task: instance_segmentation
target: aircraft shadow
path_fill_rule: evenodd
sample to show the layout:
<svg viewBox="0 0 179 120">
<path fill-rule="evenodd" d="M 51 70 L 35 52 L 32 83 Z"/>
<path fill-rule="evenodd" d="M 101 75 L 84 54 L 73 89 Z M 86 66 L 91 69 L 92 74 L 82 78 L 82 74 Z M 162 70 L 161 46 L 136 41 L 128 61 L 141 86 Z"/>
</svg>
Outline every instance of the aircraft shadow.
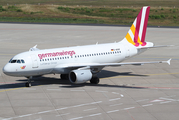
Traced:
<svg viewBox="0 0 179 120">
<path fill-rule="evenodd" d="M 100 78 L 114 77 L 117 76 L 133 76 L 133 77 L 137 76 L 141 77 L 139 76 L 143 77 L 147 77 L 147 75 L 136 74 L 132 74 L 132 72 L 122 72 L 122 73 L 111 71 L 106 70 L 102 70 L 101 72 L 96 75 Z"/>
<path fill-rule="evenodd" d="M 88 86 L 105 87 L 110 87 L 125 88 L 142 89 L 147 89 L 145 88 L 131 86 L 121 85 L 116 85 L 100 84 L 102 83 L 96 84 L 92 84 L 88 82 L 83 84 L 73 84 L 68 80 L 63 80 L 59 78 L 58 80 L 58 78 L 48 77 L 42 77 L 44 76 L 41 77 L 33 78 L 32 83 L 32 88 L 33 86 L 46 85 L 55 84 L 59 84 L 63 85 L 58 87 L 68 88 L 72 88 Z M 112 77 L 119 76 L 138 76 L 147 77 L 148 75 L 133 74 L 130 72 L 126 72 L 120 73 L 111 71 L 103 70 L 98 74 L 99 79 L 100 78 Z M 26 77 L 25 79 L 17 80 L 15 81 L 23 81 L 20 83 L 5 84 L 1 84 L 0 86 L 0 89 L 11 89 L 16 88 L 25 87 L 25 84 L 27 81 Z"/>
</svg>

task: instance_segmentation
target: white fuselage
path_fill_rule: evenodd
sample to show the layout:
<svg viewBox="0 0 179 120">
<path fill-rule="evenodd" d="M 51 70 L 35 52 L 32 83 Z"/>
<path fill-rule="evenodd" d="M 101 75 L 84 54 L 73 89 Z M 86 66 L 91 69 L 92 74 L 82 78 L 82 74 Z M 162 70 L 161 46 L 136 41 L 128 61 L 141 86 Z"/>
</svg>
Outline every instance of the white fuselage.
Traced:
<svg viewBox="0 0 179 120">
<path fill-rule="evenodd" d="M 68 74 L 74 68 L 71 68 L 65 69 L 66 66 L 71 65 L 82 65 L 87 66 L 88 64 L 95 63 L 114 63 L 123 61 L 126 58 L 136 55 L 138 52 L 137 48 L 131 44 L 127 44 L 123 42 L 120 42 L 116 43 L 101 44 L 91 45 L 81 46 L 49 49 L 41 50 L 24 52 L 17 55 L 12 58 L 14 60 L 23 60 L 26 62 L 24 63 L 7 63 L 3 69 L 4 73 L 11 76 L 25 76 L 25 77 L 42 75 L 47 74 L 57 73 L 58 74 Z M 96 67 L 94 67 L 99 69 L 96 72 L 101 70 L 104 67 Z"/>
</svg>

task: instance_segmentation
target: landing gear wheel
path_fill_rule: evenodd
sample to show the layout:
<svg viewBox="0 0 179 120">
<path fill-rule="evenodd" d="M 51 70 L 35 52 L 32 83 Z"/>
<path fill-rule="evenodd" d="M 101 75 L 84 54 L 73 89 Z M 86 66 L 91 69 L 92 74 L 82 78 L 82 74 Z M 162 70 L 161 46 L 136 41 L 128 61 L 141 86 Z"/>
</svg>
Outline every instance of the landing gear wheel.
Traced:
<svg viewBox="0 0 179 120">
<path fill-rule="evenodd" d="M 98 84 L 100 81 L 98 77 L 93 77 L 90 81 L 90 83 L 94 84 Z"/>
<path fill-rule="evenodd" d="M 68 74 L 62 74 L 60 75 L 61 79 L 66 80 L 70 79 L 68 78 Z"/>
<path fill-rule="evenodd" d="M 27 82 L 25 84 L 26 87 L 31 87 L 31 83 Z"/>
<path fill-rule="evenodd" d="M 28 78 L 28 82 L 25 83 L 26 88 L 27 87 L 31 87 L 31 82 L 32 76 L 31 76 L 29 77 Z"/>
</svg>

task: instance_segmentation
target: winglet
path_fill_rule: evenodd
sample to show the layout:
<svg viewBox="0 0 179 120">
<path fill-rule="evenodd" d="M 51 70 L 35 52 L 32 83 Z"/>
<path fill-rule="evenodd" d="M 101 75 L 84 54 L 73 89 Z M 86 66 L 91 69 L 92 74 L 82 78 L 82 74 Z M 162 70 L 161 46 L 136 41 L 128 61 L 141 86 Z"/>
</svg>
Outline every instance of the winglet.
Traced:
<svg viewBox="0 0 179 120">
<path fill-rule="evenodd" d="M 166 62 L 170 65 L 171 58 L 167 61 Z"/>
<path fill-rule="evenodd" d="M 165 61 L 161 61 L 161 63 L 168 63 L 168 65 L 170 65 L 171 57 L 169 60 Z"/>
</svg>

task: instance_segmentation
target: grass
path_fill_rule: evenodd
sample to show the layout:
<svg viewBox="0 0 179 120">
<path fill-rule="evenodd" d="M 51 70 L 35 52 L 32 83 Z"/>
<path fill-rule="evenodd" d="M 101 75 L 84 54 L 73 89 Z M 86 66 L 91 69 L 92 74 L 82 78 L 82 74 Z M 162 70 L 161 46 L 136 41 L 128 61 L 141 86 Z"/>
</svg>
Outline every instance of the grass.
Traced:
<svg viewBox="0 0 179 120">
<path fill-rule="evenodd" d="M 118 7 L 116 6 L 123 7 L 132 7 L 130 6 L 136 7 L 140 7 L 148 5 L 148 6 L 159 7 L 159 6 L 166 7 L 179 7 L 179 1 L 177 0 L 27 0 L 29 1 L 21 0 L 0 0 L 0 5 L 5 5 L 10 4 L 8 5 L 23 4 L 34 4 L 38 5 L 40 2 L 40 5 L 49 4 L 64 5 L 71 6 L 75 6 L 79 5 L 79 6 L 83 5 L 84 6 L 103 6 Z"/>
<path fill-rule="evenodd" d="M 0 20 L 2 22 L 13 22 L 11 21 L 16 22 L 22 22 L 37 23 L 91 23 L 95 24 L 97 23 L 102 24 L 105 22 L 101 20 L 89 19 L 85 19 L 69 18 L 40 18 L 28 17 L 30 18 L 24 17 L 1 17 Z"/>
<path fill-rule="evenodd" d="M 108 24 L 127 25 L 131 25 L 141 8 L 142 7 L 121 7 L 115 6 L 117 7 L 107 6 L 82 6 L 78 5 L 74 6 L 60 5 L 33 5 L 23 4 L 21 5 L 8 5 L 0 6 L 0 21 L 3 22 L 21 22 L 42 23 L 83 23 L 104 24 Z M 174 7 L 165 7 L 161 6 L 163 7 L 151 7 L 150 13 L 149 16 L 149 25 L 158 26 L 179 26 L 179 11 L 177 7 L 173 8 Z M 76 0 L 79 1 L 81 0 Z"/>
</svg>

